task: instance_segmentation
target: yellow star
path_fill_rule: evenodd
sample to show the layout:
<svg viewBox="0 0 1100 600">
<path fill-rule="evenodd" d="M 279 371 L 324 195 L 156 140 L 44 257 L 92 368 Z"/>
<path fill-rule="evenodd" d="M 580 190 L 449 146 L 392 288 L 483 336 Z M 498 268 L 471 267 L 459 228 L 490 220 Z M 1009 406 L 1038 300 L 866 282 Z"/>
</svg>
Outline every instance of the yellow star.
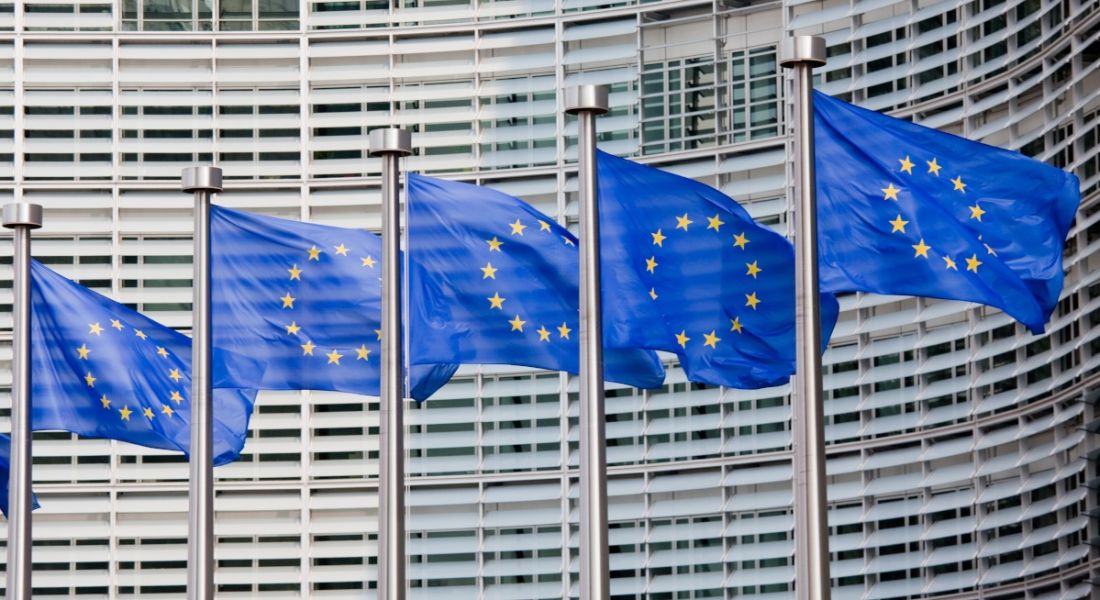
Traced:
<svg viewBox="0 0 1100 600">
<path fill-rule="evenodd" d="M 516 315 L 514 319 L 507 322 L 511 324 L 511 331 L 523 331 L 523 325 L 527 322 L 520 319 L 519 315 Z"/>
<path fill-rule="evenodd" d="M 109 409 L 111 402 L 108 398 L 106 394 L 105 394 L 101 396 L 100 401 L 104 409 Z"/>
<path fill-rule="evenodd" d="M 739 317 L 735 317 L 734 319 L 731 319 L 731 331 L 735 331 L 740 334 L 742 332 L 743 326 L 739 320 Z"/>
<path fill-rule="evenodd" d="M 161 409 L 161 412 L 166 415 L 170 418 L 173 416 L 174 412 L 170 405 L 163 405 Z"/>
<path fill-rule="evenodd" d="M 285 327 L 288 335 L 296 335 L 300 331 L 301 327 L 297 325 L 295 321 L 291 321 L 293 322 Z"/>
<path fill-rule="evenodd" d="M 550 232 L 551 231 L 551 227 L 549 223 L 545 221 L 541 220 L 537 220 L 540 226 L 540 231 Z"/>
<path fill-rule="evenodd" d="M 503 242 L 499 240 L 495 235 L 491 240 L 485 240 L 489 246 L 489 251 L 494 251 L 501 252 L 500 248 L 502 247 Z"/>
<path fill-rule="evenodd" d="M 290 280 L 300 280 L 300 276 L 302 272 L 302 270 L 298 268 L 295 263 L 288 271 L 290 274 Z"/>
<path fill-rule="evenodd" d="M 357 355 L 356 360 L 362 360 L 369 361 L 370 350 L 364 344 L 356 349 Z"/>
<path fill-rule="evenodd" d="M 552 333 L 543 326 L 541 326 L 537 331 L 539 338 L 539 342 L 550 342 L 550 334 Z"/>
<path fill-rule="evenodd" d="M 565 322 L 563 322 L 562 325 L 557 327 L 558 332 L 559 334 L 559 338 L 564 339 L 569 339 L 569 335 L 572 330 L 569 328 Z"/>
<path fill-rule="evenodd" d="M 490 309 L 502 309 L 503 303 L 507 298 L 500 297 L 498 292 L 495 292 L 493 297 L 486 298 L 491 304 Z"/>
<path fill-rule="evenodd" d="M 94 334 L 98 336 L 102 333 L 103 329 L 100 324 L 97 322 L 89 325 L 90 329 L 89 333 Z"/>
<path fill-rule="evenodd" d="M 690 220 L 687 213 L 683 214 L 685 215 L 675 217 L 677 221 L 676 229 L 682 229 L 687 232 L 690 224 L 694 223 L 694 221 Z"/>
<path fill-rule="evenodd" d="M 335 349 L 326 355 L 328 359 L 327 364 L 340 364 L 340 359 L 344 356 Z"/>
<path fill-rule="evenodd" d="M 656 300 L 658 298 L 658 294 L 656 293 L 655 288 L 650 288 L 652 289 L 648 292 L 652 300 Z"/>
<path fill-rule="evenodd" d="M 142 331 L 138 329 L 135 329 L 135 336 L 143 340 L 146 340 L 148 336 Z"/>
<path fill-rule="evenodd" d="M 917 245 L 912 245 L 912 247 L 915 251 L 914 257 L 922 257 L 929 258 L 927 253 L 931 248 L 931 246 L 926 245 L 922 237 Z"/>
<path fill-rule="evenodd" d="M 172 368 L 169 373 L 169 376 L 173 381 L 178 382 L 182 379 L 182 375 L 178 369 Z"/>
<path fill-rule="evenodd" d="M 939 175 L 939 172 L 942 167 L 937 162 L 936 158 L 934 158 L 930 161 L 926 161 L 928 168 L 928 172 L 937 176 Z"/>
<path fill-rule="evenodd" d="M 887 188 L 880 189 L 884 194 L 884 200 L 898 200 L 898 194 L 901 190 L 900 188 L 896 188 L 891 182 Z"/>
<path fill-rule="evenodd" d="M 575 246 L 575 244 L 572 239 L 566 236 L 562 236 L 562 239 L 565 245 L 570 246 Z"/>
<path fill-rule="evenodd" d="M 981 217 L 988 211 L 983 210 L 977 202 L 974 206 L 969 206 L 970 214 L 970 218 L 975 220 L 982 221 Z"/>
<path fill-rule="evenodd" d="M 314 244 L 308 251 L 309 256 L 309 260 L 315 260 L 319 261 L 319 257 L 321 252 Z"/>
<path fill-rule="evenodd" d="M 375 264 L 375 260 L 372 256 L 369 256 L 361 258 L 361 266 L 374 269 Z"/>
<path fill-rule="evenodd" d="M 164 348 L 158 346 L 157 349 L 156 353 L 163 358 L 167 358 L 169 355 L 168 351 Z"/>
<path fill-rule="evenodd" d="M 951 270 L 957 270 L 957 266 L 955 261 L 947 256 L 942 257 L 945 262 L 945 268 Z"/>
<path fill-rule="evenodd" d="M 150 407 L 145 407 L 143 411 L 143 415 L 151 420 L 154 416 L 154 414 Z"/>
<path fill-rule="evenodd" d="M 488 261 L 485 267 L 480 268 L 483 272 L 483 279 L 491 278 L 495 279 L 495 274 L 498 269 L 493 267 Z"/>
<path fill-rule="evenodd" d="M 653 239 L 653 244 L 658 246 L 663 247 L 663 241 L 668 237 L 663 235 L 662 231 L 663 230 L 659 229 L 655 232 L 650 234 Z"/>
<path fill-rule="evenodd" d="M 734 246 L 745 250 L 747 244 L 751 241 L 745 236 L 744 232 L 743 232 L 734 236 Z"/>
<path fill-rule="evenodd" d="M 658 264 L 656 260 L 655 261 L 655 256 L 651 256 L 650 258 L 646 260 L 646 270 L 651 273 L 655 273 L 655 269 Z"/>
<path fill-rule="evenodd" d="M 954 186 L 954 190 L 959 191 L 965 193 L 966 184 L 962 182 L 961 176 L 957 176 L 956 178 L 951 180 Z"/>
<path fill-rule="evenodd" d="M 303 355 L 308 355 L 312 356 L 313 352 L 316 347 L 312 342 L 307 340 L 307 342 L 300 346 L 303 351 Z"/>
<path fill-rule="evenodd" d="M 755 310 L 760 301 L 757 297 L 755 291 L 750 294 L 745 294 L 746 300 L 746 306 L 748 306 Z"/>
<path fill-rule="evenodd" d="M 376 334 L 376 339 L 377 341 L 381 341 L 382 337 L 382 330 L 380 329 L 375 329 L 374 331 Z"/>
<path fill-rule="evenodd" d="M 972 257 L 965 259 L 967 263 L 967 270 L 976 273 L 978 272 L 978 267 L 984 263 L 978 260 L 976 254 L 973 254 Z"/>
<path fill-rule="evenodd" d="M 898 214 L 895 220 L 889 221 L 892 226 L 892 233 L 900 232 L 905 234 L 905 227 L 909 222 L 901 218 L 900 214 Z"/>
<path fill-rule="evenodd" d="M 337 255 L 346 256 L 349 250 L 342 242 L 340 245 L 334 247 L 334 250 Z"/>
<path fill-rule="evenodd" d="M 182 403 L 183 399 L 179 391 L 172 391 L 170 395 L 170 400 L 174 401 L 177 405 Z"/>
<path fill-rule="evenodd" d="M 899 159 L 901 166 L 900 171 L 912 175 L 912 169 L 914 165 L 911 161 L 908 155 L 903 159 Z"/>
<path fill-rule="evenodd" d="M 997 256 L 997 254 L 994 250 L 994 249 L 989 246 L 989 244 L 983 244 L 986 250 L 987 250 L 987 254 L 994 256 Z"/>
<path fill-rule="evenodd" d="M 94 382 L 95 384 L 96 379 L 89 371 L 84 378 L 84 379 L 89 387 L 94 387 Z"/>
<path fill-rule="evenodd" d="M 746 274 L 751 276 L 755 279 L 758 273 L 762 272 L 762 268 L 758 267 L 758 261 L 754 261 L 751 263 L 746 263 L 747 270 Z"/>
<path fill-rule="evenodd" d="M 82 344 L 82 346 L 76 349 L 77 352 L 80 359 L 87 360 L 91 350 L 87 348 L 86 344 Z"/>
<path fill-rule="evenodd" d="M 711 330 L 713 331 L 708 334 L 704 334 L 705 340 L 704 345 L 709 346 L 713 349 L 716 349 L 717 342 L 721 340 L 716 334 L 715 330 Z"/>
<path fill-rule="evenodd" d="M 111 327 L 116 329 L 117 330 L 121 331 L 123 328 L 123 326 L 119 320 L 112 319 L 111 322 Z"/>
<path fill-rule="evenodd" d="M 526 226 L 522 224 L 518 217 L 515 222 L 510 224 L 511 230 L 512 235 L 523 235 L 523 232 Z"/>
<path fill-rule="evenodd" d="M 686 347 L 687 342 L 690 341 L 691 338 L 686 335 L 686 330 L 682 330 L 681 332 L 675 335 L 677 343 L 682 347 Z"/>
<path fill-rule="evenodd" d="M 282 308 L 292 308 L 295 300 L 288 291 L 285 296 L 280 298 L 282 302 Z"/>
<path fill-rule="evenodd" d="M 120 414 L 121 420 L 128 421 L 132 412 L 128 407 L 124 407 L 119 410 Z"/>
<path fill-rule="evenodd" d="M 720 227 L 726 223 L 720 220 L 719 216 L 721 215 L 717 214 L 712 217 L 707 217 L 708 223 L 707 229 L 714 229 L 716 232 L 719 231 Z"/>
</svg>

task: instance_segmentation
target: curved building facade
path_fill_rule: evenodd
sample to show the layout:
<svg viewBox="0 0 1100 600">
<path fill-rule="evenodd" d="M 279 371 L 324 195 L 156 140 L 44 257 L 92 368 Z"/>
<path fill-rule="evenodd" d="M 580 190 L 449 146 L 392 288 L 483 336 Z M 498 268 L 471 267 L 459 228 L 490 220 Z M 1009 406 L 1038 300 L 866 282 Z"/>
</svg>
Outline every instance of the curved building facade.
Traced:
<svg viewBox="0 0 1100 600">
<path fill-rule="evenodd" d="M 731 194 L 761 221 L 787 231 L 785 120 L 789 95 L 775 48 L 787 33 L 824 35 L 829 63 L 818 71 L 818 89 L 854 102 L 1039 158 L 1080 175 L 1084 199 L 1066 247 L 1067 286 L 1045 335 L 1033 336 L 996 309 L 906 296 L 848 295 L 825 361 L 832 574 L 836 599 L 926 598 L 1066 599 L 1096 596 L 1090 580 L 1100 574 L 1096 463 L 1100 360 L 1100 5 L 1094 0 L 664 0 L 29 0 L 0 5 L 0 201 L 27 200 L 45 205 L 45 227 L 35 234 L 34 253 L 59 271 L 184 331 L 190 326 L 191 199 L 177 190 L 182 167 L 214 162 L 226 172 L 222 204 L 289 218 L 378 230 L 380 162 L 365 155 L 369 129 L 397 124 L 414 132 L 408 169 L 489 185 L 527 200 L 564 223 L 576 224 L 575 121 L 562 115 L 560 90 L 579 83 L 610 84 L 612 111 L 598 121 L 601 148 L 698 179 Z M 744 392 L 690 384 L 675 367 L 662 390 L 607 389 L 612 592 L 616 599 L 790 598 L 794 576 L 789 387 Z M 562 599 L 577 587 L 577 382 L 562 374 L 488 365 L 465 368 L 437 397 L 408 411 L 410 598 Z M 262 393 L 242 462 L 217 469 L 217 588 L 221 598 L 374 598 L 376 565 L 378 400 L 343 393 Z M 187 468 L 181 457 L 115 442 L 37 433 L 34 477 L 43 508 L 35 513 L 35 596 L 179 598 L 186 589 Z M 4 338 L 2 386 L 9 387 L 10 332 Z"/>
</svg>

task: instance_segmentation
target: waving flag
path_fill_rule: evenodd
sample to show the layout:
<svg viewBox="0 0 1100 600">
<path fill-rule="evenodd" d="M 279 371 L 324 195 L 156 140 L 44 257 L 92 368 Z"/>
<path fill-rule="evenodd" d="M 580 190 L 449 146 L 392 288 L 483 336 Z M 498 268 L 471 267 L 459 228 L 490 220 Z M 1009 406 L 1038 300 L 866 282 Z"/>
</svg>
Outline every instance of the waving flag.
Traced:
<svg viewBox="0 0 1100 600">
<path fill-rule="evenodd" d="M 452 360 L 462 363 L 510 364 L 577 373 L 579 362 L 578 352 L 579 260 L 575 237 L 551 219 L 520 200 L 488 188 L 408 174 L 408 250 L 411 265 L 410 290 L 410 354 L 414 361 L 424 364 Z M 605 376 L 610 380 L 644 388 L 658 387 L 664 379 L 663 367 L 653 352 L 634 349 L 608 349 L 605 353 Z M 618 301 L 607 297 L 604 304 Z"/>
<path fill-rule="evenodd" d="M 1036 333 L 1041 333 L 1058 300 L 1063 284 L 1062 249 L 1081 197 L 1076 176 L 1021 155 L 857 107 L 815 91 L 815 140 L 821 289 L 835 292 L 856 291 L 932 297 L 981 303 L 1000 308 Z"/>
<path fill-rule="evenodd" d="M 649 348 L 677 353 L 689 380 L 748 389 L 784 384 L 795 369 L 795 304 L 793 247 L 782 236 L 758 224 L 737 203 L 720 192 L 699 182 L 600 152 L 598 156 L 599 200 L 605 317 L 610 332 L 608 345 Z M 831 294 L 821 294 L 822 338 L 826 343 L 838 316 L 838 304 Z"/>
<path fill-rule="evenodd" d="M 32 430 L 63 430 L 89 437 L 115 439 L 149 447 L 188 453 L 190 443 L 191 339 L 58 274 L 36 261 L 32 261 L 31 325 L 32 403 Z M 212 399 L 214 407 L 213 441 L 216 466 L 238 459 L 246 437 L 255 391 L 238 389 L 218 389 Z M 215 386 L 233 378 L 219 354 L 215 356 L 213 373 Z M 254 361 L 238 361 L 236 367 L 263 372 Z"/>
<path fill-rule="evenodd" d="M 230 368 L 241 377 L 228 382 L 235 386 L 285 390 L 306 389 L 340 391 L 369 395 L 379 395 L 381 320 L 380 238 L 370 232 L 280 219 L 213 206 L 211 210 L 211 250 L 213 347 L 233 351 L 236 360 L 259 359 L 268 366 L 260 378 L 230 362 Z M 411 397 L 422 401 L 447 382 L 458 366 L 442 364 L 412 368 Z"/>
</svg>

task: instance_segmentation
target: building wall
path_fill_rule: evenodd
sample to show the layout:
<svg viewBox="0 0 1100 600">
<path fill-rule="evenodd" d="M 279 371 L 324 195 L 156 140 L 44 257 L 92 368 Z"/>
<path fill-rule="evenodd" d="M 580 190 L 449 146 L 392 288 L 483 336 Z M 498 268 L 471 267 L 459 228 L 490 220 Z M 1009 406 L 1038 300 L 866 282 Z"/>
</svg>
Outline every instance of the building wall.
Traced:
<svg viewBox="0 0 1100 600">
<path fill-rule="evenodd" d="M 36 1 L 0 6 L 0 202 L 23 199 L 45 205 L 45 226 L 35 237 L 34 254 L 69 276 L 182 330 L 190 326 L 191 200 L 177 190 L 182 167 L 214 161 L 225 170 L 227 188 L 219 203 L 278 216 L 378 230 L 379 162 L 365 154 L 369 129 L 396 124 L 413 130 L 412 170 L 486 184 L 524 198 L 569 225 L 576 224 L 575 121 L 560 114 L 559 90 L 578 83 L 610 84 L 612 112 L 599 120 L 602 148 L 696 178 L 735 196 L 758 219 L 786 232 L 785 78 L 776 65 L 776 44 L 785 31 L 826 36 L 830 57 L 818 89 L 870 107 L 1035 156 L 1079 174 L 1085 198 L 1066 249 L 1067 287 L 1045 335 L 1033 337 L 996 309 L 930 299 L 849 295 L 824 362 L 835 598 L 1084 598 L 1100 566 L 1095 521 L 1096 398 L 1100 398 L 1100 69 L 1100 6 L 1093 0 L 751 2 L 742 0 L 300 0 L 178 0 Z M 662 390 L 607 389 L 612 590 L 616 598 L 789 598 L 793 577 L 789 388 L 732 391 L 689 384 L 675 368 Z M 411 598 L 563 599 L 576 579 L 577 383 L 565 375 L 516 368 L 470 366 L 430 401 L 408 412 Z M 373 598 L 376 567 L 377 399 L 334 393 L 261 393 L 243 461 L 217 469 L 218 597 Z M 114 442 L 41 432 L 35 439 L 35 482 L 43 507 L 35 515 L 35 595 L 181 598 L 186 572 L 186 467 L 180 457 Z M 10 334 L 2 333 L 0 385 L 9 386 Z M 0 422 L 10 414 L 7 388 L 0 395 Z"/>
</svg>

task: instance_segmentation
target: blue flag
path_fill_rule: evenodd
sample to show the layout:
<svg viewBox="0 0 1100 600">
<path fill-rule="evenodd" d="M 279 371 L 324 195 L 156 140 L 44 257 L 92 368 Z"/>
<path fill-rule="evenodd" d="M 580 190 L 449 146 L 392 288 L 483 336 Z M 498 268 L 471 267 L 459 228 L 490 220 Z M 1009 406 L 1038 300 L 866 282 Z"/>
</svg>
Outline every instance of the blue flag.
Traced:
<svg viewBox="0 0 1100 600">
<path fill-rule="evenodd" d="M 0 433 L 0 479 L 0 510 L 6 518 L 8 514 L 9 503 L 10 467 L 10 455 L 11 439 L 9 435 Z M 32 495 L 32 508 L 36 509 L 40 507 L 37 497 Z"/>
<path fill-rule="evenodd" d="M 211 208 L 213 347 L 233 351 L 240 360 L 247 356 L 264 361 L 267 367 L 261 378 L 249 377 L 245 369 L 232 369 L 244 377 L 233 382 L 235 386 L 282 390 L 328 390 L 370 395 L 379 395 L 381 294 L 380 237 L 366 231 L 312 224 L 252 214 L 215 206 Z M 412 368 L 411 397 L 422 401 L 447 382 L 458 366 L 444 364 Z"/>
<path fill-rule="evenodd" d="M 31 347 L 32 379 L 32 429 L 37 430 L 64 430 L 88 437 L 116 439 L 148 447 L 189 453 L 192 346 L 189 338 L 60 275 L 32 260 Z M 236 389 L 215 390 L 213 440 L 216 466 L 237 460 L 245 442 L 255 391 Z M 216 385 L 231 377 L 216 354 L 213 377 Z M 257 371 L 256 362 L 240 364 Z"/>
<path fill-rule="evenodd" d="M 795 328 L 794 255 L 792 245 L 776 232 L 757 224 L 731 197 L 696 181 L 600 152 L 598 156 L 599 203 L 606 319 L 615 324 L 609 345 L 641 347 L 677 353 L 689 380 L 715 385 L 751 389 L 783 384 L 795 370 Z M 831 294 L 821 294 L 822 342 L 827 342 L 838 315 L 838 303 Z"/>
<path fill-rule="evenodd" d="M 462 183 L 445 181 L 409 173 L 408 178 L 408 249 L 411 264 L 410 303 L 411 355 L 416 362 L 429 363 L 453 360 L 461 363 L 510 364 L 578 373 L 579 259 L 575 237 L 551 219 L 520 200 L 488 188 Z M 634 349 L 612 349 L 605 352 L 605 378 L 644 389 L 660 386 L 664 378 L 663 366 L 653 352 Z M 617 301 L 609 296 L 605 303 Z"/>
<path fill-rule="evenodd" d="M 998 307 L 1038 334 L 1058 302 L 1063 283 L 1062 248 L 1081 197 L 1076 176 L 1021 155 L 860 108 L 815 91 L 815 144 L 821 289 L 834 292 L 859 291 L 971 301 Z"/>
</svg>

